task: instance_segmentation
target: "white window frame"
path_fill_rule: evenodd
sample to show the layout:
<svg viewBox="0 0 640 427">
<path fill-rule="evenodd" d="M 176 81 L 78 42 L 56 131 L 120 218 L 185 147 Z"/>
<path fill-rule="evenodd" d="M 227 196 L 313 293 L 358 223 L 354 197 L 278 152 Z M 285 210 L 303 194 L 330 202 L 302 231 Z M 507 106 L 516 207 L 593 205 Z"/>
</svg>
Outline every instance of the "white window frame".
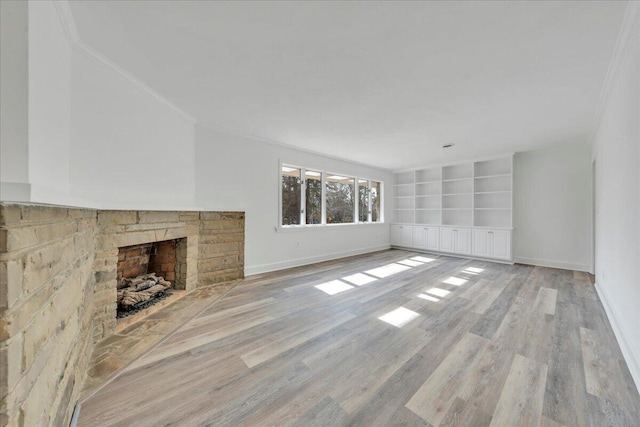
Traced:
<svg viewBox="0 0 640 427">
<path fill-rule="evenodd" d="M 349 173 L 333 172 L 328 172 L 325 168 L 307 167 L 299 166 L 294 163 L 279 161 L 278 166 L 278 176 L 277 180 L 278 184 L 278 224 L 275 231 L 279 231 L 302 229 L 325 229 L 329 227 L 355 226 L 384 224 L 384 180 L 368 178 Z M 354 211 L 354 222 L 333 224 L 328 224 L 326 212 L 327 205 L 326 200 L 326 179 L 328 174 L 343 176 L 354 179 L 355 190 Z M 301 170 L 301 191 L 300 214 L 300 224 L 292 225 L 283 225 L 282 198 L 282 167 L 295 168 Z M 321 210 L 321 224 L 306 224 L 306 175 L 307 171 L 318 172 L 321 174 L 321 189 L 322 193 Z M 367 221 L 359 221 L 359 180 L 367 181 L 368 195 L 368 203 L 369 211 L 367 215 Z M 379 221 L 372 222 L 372 207 L 371 188 L 372 182 L 376 182 L 380 183 L 380 216 Z"/>
</svg>

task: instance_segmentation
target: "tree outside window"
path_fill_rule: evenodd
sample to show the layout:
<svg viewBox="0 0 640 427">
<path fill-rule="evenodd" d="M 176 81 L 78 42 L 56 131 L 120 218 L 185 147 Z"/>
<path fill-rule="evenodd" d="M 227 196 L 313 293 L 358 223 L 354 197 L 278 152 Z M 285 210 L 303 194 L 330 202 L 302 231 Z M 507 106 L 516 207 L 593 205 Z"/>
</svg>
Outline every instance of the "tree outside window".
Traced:
<svg viewBox="0 0 640 427">
<path fill-rule="evenodd" d="M 305 173 L 305 188 L 306 190 L 305 199 L 306 210 L 305 208 L 306 218 L 306 224 L 313 225 L 322 223 L 322 176 L 321 172 L 307 170 Z"/>
<path fill-rule="evenodd" d="M 354 223 L 355 201 L 355 179 L 338 175 L 333 175 L 329 174 L 326 179 L 326 216 L 328 224 L 349 223 Z"/>
</svg>

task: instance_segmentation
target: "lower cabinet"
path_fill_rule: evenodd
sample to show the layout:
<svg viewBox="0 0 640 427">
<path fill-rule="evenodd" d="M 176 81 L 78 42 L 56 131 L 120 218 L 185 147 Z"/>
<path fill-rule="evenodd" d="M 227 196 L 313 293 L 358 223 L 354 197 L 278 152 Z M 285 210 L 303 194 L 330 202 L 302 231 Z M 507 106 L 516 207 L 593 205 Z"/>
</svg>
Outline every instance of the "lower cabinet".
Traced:
<svg viewBox="0 0 640 427">
<path fill-rule="evenodd" d="M 391 225 L 391 243 L 392 245 L 408 247 L 413 247 L 413 227 L 410 225 Z"/>
<path fill-rule="evenodd" d="M 480 228 L 465 228 L 465 227 L 394 224 L 391 228 L 391 245 L 432 251 L 474 256 L 472 257 L 497 259 L 511 261 L 511 231 L 500 229 L 495 230 Z"/>
<path fill-rule="evenodd" d="M 440 247 L 439 242 L 439 227 L 421 226 L 413 226 L 413 247 L 421 249 L 431 250 L 438 251 Z"/>
<path fill-rule="evenodd" d="M 454 227 L 440 227 L 440 251 L 447 252 L 470 255 L 471 253 L 471 248 L 472 238 L 471 229 Z"/>
<path fill-rule="evenodd" d="M 480 257 L 495 258 L 510 260 L 511 258 L 510 232 L 505 230 L 497 230 L 475 229 L 473 231 L 473 250 L 472 255 Z"/>
</svg>

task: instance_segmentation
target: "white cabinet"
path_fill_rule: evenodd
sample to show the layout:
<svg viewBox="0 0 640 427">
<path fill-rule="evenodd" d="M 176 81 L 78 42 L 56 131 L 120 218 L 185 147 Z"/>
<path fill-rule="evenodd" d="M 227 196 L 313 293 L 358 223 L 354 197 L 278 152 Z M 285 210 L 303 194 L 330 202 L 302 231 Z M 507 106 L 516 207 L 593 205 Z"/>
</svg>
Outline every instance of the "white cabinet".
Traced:
<svg viewBox="0 0 640 427">
<path fill-rule="evenodd" d="M 480 257 L 491 258 L 496 258 L 510 260 L 511 258 L 511 233 L 507 230 L 499 230 L 473 229 L 473 250 L 472 255 Z"/>
<path fill-rule="evenodd" d="M 440 227 L 440 251 L 448 252 L 471 255 L 471 248 L 472 238 L 471 229 L 454 227 Z"/>
<path fill-rule="evenodd" d="M 413 246 L 413 227 L 409 225 L 391 225 L 391 244 L 396 246 L 411 247 Z"/>
<path fill-rule="evenodd" d="M 431 250 L 436 251 L 440 250 L 439 239 L 439 227 L 421 226 L 413 226 L 413 247 L 420 249 Z"/>
</svg>

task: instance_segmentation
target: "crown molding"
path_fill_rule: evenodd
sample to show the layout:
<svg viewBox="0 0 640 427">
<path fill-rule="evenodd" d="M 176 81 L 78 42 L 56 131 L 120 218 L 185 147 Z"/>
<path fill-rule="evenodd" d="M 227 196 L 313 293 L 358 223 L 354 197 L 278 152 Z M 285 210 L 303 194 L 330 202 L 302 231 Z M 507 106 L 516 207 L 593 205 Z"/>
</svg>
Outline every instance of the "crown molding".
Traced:
<svg viewBox="0 0 640 427">
<path fill-rule="evenodd" d="M 85 43 L 80 39 L 71 8 L 68 0 L 54 0 L 54 4 L 58 13 L 62 26 L 71 47 L 75 50 L 98 64 L 132 85 L 142 90 L 175 112 L 191 125 L 194 126 L 197 121 L 195 118 L 187 113 L 129 72 Z"/>
<path fill-rule="evenodd" d="M 603 118 L 604 112 L 609 100 L 610 95 L 617 80 L 620 68 L 635 41 L 634 34 L 639 31 L 640 23 L 640 1 L 629 1 L 625 13 L 623 20 L 605 78 L 598 102 L 592 125 L 590 137 L 590 141 L 594 141 L 597 132 Z"/>
</svg>

